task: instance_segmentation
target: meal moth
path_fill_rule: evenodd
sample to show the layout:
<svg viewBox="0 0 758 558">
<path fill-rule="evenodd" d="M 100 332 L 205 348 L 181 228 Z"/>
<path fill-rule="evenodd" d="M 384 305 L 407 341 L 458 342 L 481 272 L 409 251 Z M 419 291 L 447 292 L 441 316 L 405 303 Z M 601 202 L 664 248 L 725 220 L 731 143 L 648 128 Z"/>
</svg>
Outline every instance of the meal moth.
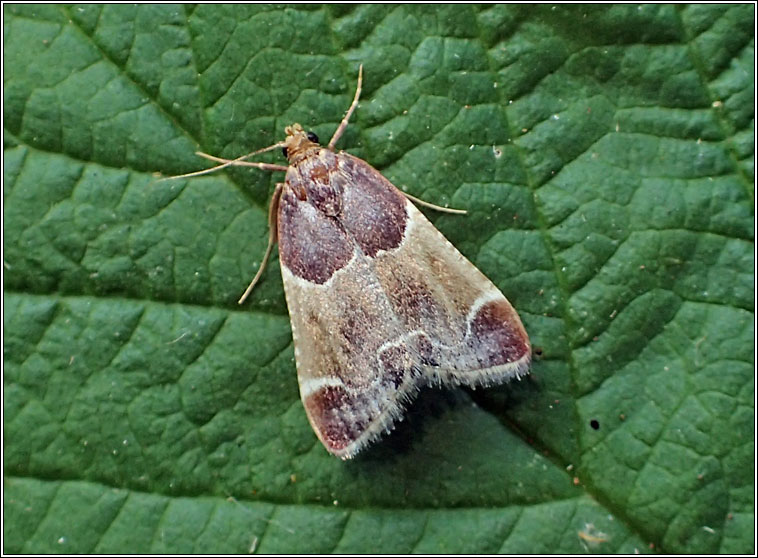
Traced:
<svg viewBox="0 0 758 558">
<path fill-rule="evenodd" d="M 530 341 L 518 315 L 505 296 L 434 227 L 404 194 L 365 161 L 334 148 L 358 103 L 362 80 L 361 66 L 354 100 L 327 147 L 320 146 L 316 137 L 297 124 L 286 127 L 284 141 L 234 160 L 226 160 L 200 154 L 222 165 L 182 177 L 193 176 L 233 165 L 286 172 L 285 181 L 276 185 L 269 208 L 270 237 L 266 253 L 257 274 L 239 302 L 243 302 L 262 274 L 273 245 L 278 242 L 281 272 L 291 323 L 301 399 L 315 433 L 329 452 L 343 459 L 351 458 L 402 418 L 403 408 L 423 385 L 489 386 L 528 373 L 531 356 Z M 248 156 L 282 147 L 289 166 L 244 161 Z"/>
</svg>

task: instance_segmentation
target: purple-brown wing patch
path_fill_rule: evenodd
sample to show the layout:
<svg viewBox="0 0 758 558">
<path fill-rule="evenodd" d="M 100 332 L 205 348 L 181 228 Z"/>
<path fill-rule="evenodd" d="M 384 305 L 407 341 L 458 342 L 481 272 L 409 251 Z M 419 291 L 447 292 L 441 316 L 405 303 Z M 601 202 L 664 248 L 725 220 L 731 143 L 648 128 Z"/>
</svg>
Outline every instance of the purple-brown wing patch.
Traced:
<svg viewBox="0 0 758 558">
<path fill-rule="evenodd" d="M 338 270 L 343 268 L 353 256 L 354 244 L 335 217 L 328 216 L 311 205 L 298 199 L 293 189 L 284 189 L 279 202 L 278 230 L 280 261 L 296 276 L 317 284 L 323 284 Z"/>
<path fill-rule="evenodd" d="M 340 220 L 366 256 L 373 257 L 381 250 L 391 250 L 398 247 L 402 241 L 407 223 L 406 198 L 379 173 L 366 163 L 347 154 L 341 152 L 337 157 L 339 171 L 334 173 L 333 181 L 343 192 L 343 204 Z"/>
<path fill-rule="evenodd" d="M 322 441 L 332 453 L 338 453 L 343 451 L 351 444 L 365 431 L 367 424 L 358 418 L 352 409 L 361 403 L 350 396 L 342 386 L 326 386 L 304 399 L 304 404 L 309 418 L 316 427 Z"/>
<path fill-rule="evenodd" d="M 528 339 L 517 315 L 506 299 L 502 298 L 488 302 L 481 306 L 470 322 L 469 342 L 480 363 L 480 368 L 488 368 L 515 362 L 529 354 L 530 350 Z"/>
</svg>

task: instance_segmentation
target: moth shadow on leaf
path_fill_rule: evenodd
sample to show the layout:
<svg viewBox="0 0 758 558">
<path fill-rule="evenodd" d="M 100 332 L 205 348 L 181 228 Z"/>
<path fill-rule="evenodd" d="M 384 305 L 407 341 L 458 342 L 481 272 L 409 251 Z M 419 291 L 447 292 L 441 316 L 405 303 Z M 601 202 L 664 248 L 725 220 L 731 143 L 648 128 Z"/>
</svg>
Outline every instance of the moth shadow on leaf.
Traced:
<svg viewBox="0 0 758 558">
<path fill-rule="evenodd" d="M 505 422 L 511 422 L 507 417 L 510 411 L 514 410 L 526 405 L 533 405 L 540 400 L 539 395 L 545 388 L 538 374 L 531 373 L 518 380 L 499 385 L 475 389 L 466 388 L 466 392 L 470 395 L 472 401 L 480 407 Z"/>
<path fill-rule="evenodd" d="M 528 400 L 528 393 L 539 390 L 539 385 L 535 382 L 520 382 L 531 383 L 530 387 L 519 395 L 510 394 L 507 386 L 474 389 L 465 387 L 422 387 L 416 396 L 406 407 L 402 420 L 395 423 L 393 431 L 383 434 L 379 441 L 357 456 L 350 463 L 351 467 L 382 466 L 393 465 L 405 459 L 438 454 L 440 450 L 438 444 L 440 436 L 445 437 L 444 431 L 449 427 L 451 421 L 456 422 L 456 427 L 450 432 L 450 436 L 458 436 L 461 444 L 465 444 L 467 438 L 459 436 L 461 431 L 477 426 L 464 423 L 471 418 L 464 410 L 474 405 L 501 419 L 510 407 L 517 405 L 522 400 Z M 464 453 L 467 449 L 461 448 Z"/>
<path fill-rule="evenodd" d="M 423 449 L 425 436 L 429 429 L 446 414 L 453 411 L 455 407 L 465 403 L 465 393 L 459 389 L 442 389 L 424 386 L 406 406 L 403 418 L 395 423 L 393 430 L 389 433 L 384 433 L 377 444 L 355 457 L 352 462 L 356 464 L 388 464 L 412 455 Z"/>
</svg>

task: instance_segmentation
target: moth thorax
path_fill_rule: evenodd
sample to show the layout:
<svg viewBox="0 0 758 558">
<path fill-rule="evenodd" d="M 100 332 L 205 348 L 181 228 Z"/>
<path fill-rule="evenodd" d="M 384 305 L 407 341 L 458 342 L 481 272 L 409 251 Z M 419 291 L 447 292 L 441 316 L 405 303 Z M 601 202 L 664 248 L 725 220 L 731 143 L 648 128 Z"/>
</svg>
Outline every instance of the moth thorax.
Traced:
<svg viewBox="0 0 758 558">
<path fill-rule="evenodd" d="M 300 124 L 296 123 L 285 128 L 286 138 L 284 142 L 284 147 L 288 161 L 292 164 L 295 164 L 307 156 L 309 151 L 321 147 L 309 139 L 307 133 Z"/>
</svg>

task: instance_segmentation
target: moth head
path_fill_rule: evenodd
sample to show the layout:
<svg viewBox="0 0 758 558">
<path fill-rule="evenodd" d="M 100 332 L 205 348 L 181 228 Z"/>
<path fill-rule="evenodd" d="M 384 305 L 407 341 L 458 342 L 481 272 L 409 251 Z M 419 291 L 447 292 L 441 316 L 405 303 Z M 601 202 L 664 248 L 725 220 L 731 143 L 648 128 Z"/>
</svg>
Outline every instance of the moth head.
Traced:
<svg viewBox="0 0 758 558">
<path fill-rule="evenodd" d="M 296 123 L 285 128 L 286 137 L 284 141 L 284 145 L 282 149 L 283 153 L 290 163 L 295 163 L 307 154 L 308 151 L 319 148 L 318 138 L 314 132 L 306 132 L 301 125 Z"/>
</svg>

